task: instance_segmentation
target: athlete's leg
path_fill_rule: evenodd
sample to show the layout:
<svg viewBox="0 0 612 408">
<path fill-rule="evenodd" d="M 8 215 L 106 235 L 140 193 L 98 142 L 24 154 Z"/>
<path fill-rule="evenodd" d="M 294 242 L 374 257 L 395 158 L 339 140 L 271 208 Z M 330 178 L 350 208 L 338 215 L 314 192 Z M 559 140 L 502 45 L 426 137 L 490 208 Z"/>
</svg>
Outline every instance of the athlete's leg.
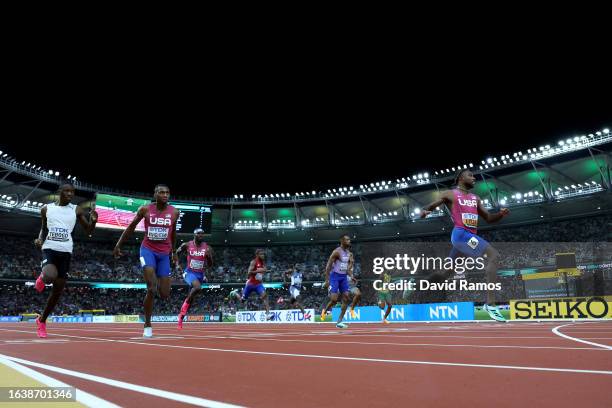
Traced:
<svg viewBox="0 0 612 408">
<path fill-rule="evenodd" d="M 486 274 L 488 283 L 493 283 L 493 284 L 497 282 L 497 272 L 499 264 L 499 252 L 494 248 L 490 245 L 488 245 L 485 251 L 487 258 L 487 265 L 485 269 Z M 491 306 L 495 306 L 496 301 L 495 290 L 489 290 L 487 293 L 487 304 Z"/>
<path fill-rule="evenodd" d="M 360 301 L 361 299 L 361 293 L 360 289 L 356 288 L 353 291 L 353 300 L 351 304 L 351 309 L 354 309 Z"/>
<path fill-rule="evenodd" d="M 51 313 L 54 309 L 57 304 L 60 297 L 64 289 L 66 281 L 66 278 L 58 278 L 54 278 L 52 291 L 48 298 L 46 306 L 39 320 L 42 323 L 46 323 L 46 319 Z"/>
<path fill-rule="evenodd" d="M 342 303 L 341 310 L 339 318 L 337 322 L 337 325 L 341 323 L 348 307 L 349 302 L 349 298 L 348 291 L 346 291 L 342 293 L 341 298 Z"/>
<path fill-rule="evenodd" d="M 144 266 L 143 271 L 144 279 L 147 286 L 146 295 L 144 301 L 144 308 L 145 320 L 144 327 L 151 327 L 151 318 L 153 310 L 155 294 L 157 290 L 157 280 L 155 270 L 152 266 Z"/>
</svg>

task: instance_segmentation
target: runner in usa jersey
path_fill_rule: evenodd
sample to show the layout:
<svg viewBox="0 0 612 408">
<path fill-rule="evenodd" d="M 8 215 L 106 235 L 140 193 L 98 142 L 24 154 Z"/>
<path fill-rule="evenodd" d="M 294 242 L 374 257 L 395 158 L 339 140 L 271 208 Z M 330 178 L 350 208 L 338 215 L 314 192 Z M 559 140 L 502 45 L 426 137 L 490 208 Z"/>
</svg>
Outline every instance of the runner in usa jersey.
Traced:
<svg viewBox="0 0 612 408">
<path fill-rule="evenodd" d="M 251 261 L 248 270 L 248 278 L 242 293 L 241 300 L 246 301 L 252 292 L 256 292 L 263 304 L 267 314 L 267 319 L 271 320 L 272 316 L 270 312 L 268 297 L 263 284 L 263 274 L 267 272 L 265 264 L 265 251 L 262 249 L 257 249 L 255 259 Z"/>
<path fill-rule="evenodd" d="M 121 245 L 132 235 L 140 221 L 144 219 L 145 235 L 140 250 L 140 262 L 147 288 L 144 304 L 144 310 L 145 320 L 143 337 L 152 337 L 151 317 L 153 309 L 156 289 L 163 300 L 168 299 L 171 285 L 170 270 L 170 256 L 175 265 L 178 261 L 177 254 L 173 252 L 176 247 L 176 225 L 179 215 L 179 210 L 168 204 L 171 190 L 165 185 L 160 184 L 155 187 L 154 194 L 154 203 L 140 207 L 134 218 L 119 239 L 113 252 L 115 257 L 122 257 Z"/>
<path fill-rule="evenodd" d="M 497 222 L 509 214 L 509 210 L 501 207 L 498 213 L 492 214 L 483 206 L 479 197 L 471 192 L 475 184 L 475 178 L 470 170 L 464 169 L 458 172 L 455 179 L 456 189 L 446 191 L 442 193 L 440 198 L 424 208 L 421 213 L 421 218 L 427 217 L 431 211 L 444 204 L 450 212 L 454 225 L 451 237 L 452 248 L 450 257 L 454 259 L 461 258 L 476 258 L 476 265 L 483 264 L 483 255 L 486 255 L 487 263 L 485 270 L 488 283 L 492 285 L 496 283 L 499 258 L 499 252 L 491 246 L 489 242 L 477 235 L 478 220 L 479 216 L 489 223 Z M 483 308 L 493 320 L 506 321 L 495 305 L 495 291 L 490 289 L 487 293 L 487 302 Z"/>
<path fill-rule="evenodd" d="M 205 235 L 203 229 L 199 228 L 194 231 L 194 239 L 181 245 L 177 251 L 177 256 L 185 250 L 187 254 L 187 264 L 183 274 L 184 279 L 191 289 L 181 308 L 178 318 L 178 328 L 182 330 L 183 324 L 183 320 L 193 302 L 200 292 L 202 283 L 206 282 L 205 270 L 213 266 L 213 253 L 212 249 L 204 240 Z"/>
</svg>

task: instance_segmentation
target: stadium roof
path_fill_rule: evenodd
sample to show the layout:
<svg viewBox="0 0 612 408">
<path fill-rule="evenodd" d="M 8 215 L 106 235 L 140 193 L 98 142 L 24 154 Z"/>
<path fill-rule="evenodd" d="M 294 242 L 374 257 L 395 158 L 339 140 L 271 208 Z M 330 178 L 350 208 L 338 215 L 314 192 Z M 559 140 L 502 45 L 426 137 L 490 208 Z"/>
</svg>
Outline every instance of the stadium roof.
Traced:
<svg viewBox="0 0 612 408">
<path fill-rule="evenodd" d="M 504 223 L 519 223 L 539 221 L 543 219 L 583 215 L 610 211 L 610 172 L 612 137 L 607 130 L 562 142 L 555 146 L 540 146 L 498 157 L 484 158 L 481 163 L 467 163 L 425 173 L 367 185 L 348 186 L 308 195 L 292 195 L 276 198 L 222 198 L 207 200 L 194 198 L 190 200 L 213 204 L 213 241 L 233 243 L 302 242 L 337 240 L 338 230 L 348 231 L 361 239 L 380 239 L 438 233 L 450 227 L 448 216 L 442 211 L 436 212 L 426 220 L 418 220 L 419 208 L 434 200 L 438 191 L 450 187 L 456 170 L 461 166 L 472 169 L 477 178 L 475 191 L 491 209 L 503 206 L 511 208 L 513 215 Z M 22 161 L 6 157 L 0 152 L 0 231 L 32 231 L 38 228 L 38 210 L 41 205 L 53 201 L 59 177 L 53 172 L 36 170 Z M 74 201 L 88 207 L 95 191 L 145 198 L 150 198 L 146 194 L 115 191 L 108 187 L 92 186 L 76 179 L 77 196 Z M 105 236 L 105 232 L 95 232 L 100 236 Z M 189 200 L 188 196 L 174 199 Z"/>
</svg>

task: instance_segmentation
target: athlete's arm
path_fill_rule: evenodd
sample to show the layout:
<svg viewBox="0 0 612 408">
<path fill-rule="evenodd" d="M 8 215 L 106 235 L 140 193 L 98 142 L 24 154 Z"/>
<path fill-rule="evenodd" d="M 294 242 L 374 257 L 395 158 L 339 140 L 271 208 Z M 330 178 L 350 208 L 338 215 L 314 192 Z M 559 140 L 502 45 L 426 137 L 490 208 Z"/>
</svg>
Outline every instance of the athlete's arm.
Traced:
<svg viewBox="0 0 612 408">
<path fill-rule="evenodd" d="M 494 214 L 489 213 L 487 209 L 483 206 L 481 201 L 482 200 L 478 199 L 477 207 L 478 213 L 487 223 L 494 223 L 500 221 L 501 219 L 509 214 L 509 210 L 506 208 L 501 208 L 500 211 Z"/>
<path fill-rule="evenodd" d="M 255 260 L 252 260 L 249 265 L 248 270 L 248 278 L 249 278 L 256 275 L 256 271 L 254 270 L 255 264 Z"/>
<path fill-rule="evenodd" d="M 129 225 L 123 232 L 115 247 L 113 251 L 113 255 L 117 258 L 123 255 L 120 249 L 124 242 L 132 235 L 140 221 L 147 216 L 148 210 L 147 206 L 141 206 L 138 211 L 136 215 L 132 221 Z"/>
<path fill-rule="evenodd" d="M 176 254 L 179 255 L 181 254 L 183 250 L 187 247 L 188 243 L 189 242 L 184 242 L 186 243 L 182 243 L 176 251 Z"/>
<path fill-rule="evenodd" d="M 46 214 L 47 212 L 47 207 L 46 205 L 41 208 L 41 229 L 39 235 L 37 239 L 35 239 L 34 243 L 37 247 L 41 248 L 46 238 L 48 233 L 47 220 Z"/>
<path fill-rule="evenodd" d="M 347 273 L 351 280 L 356 281 L 353 274 L 354 258 L 352 253 L 350 253 L 349 258 L 348 268 Z"/>
<path fill-rule="evenodd" d="M 83 209 L 78 206 L 76 211 L 77 215 L 77 218 L 81 226 L 89 236 L 94 230 L 98 219 L 98 214 L 94 209 L 90 213 L 90 218 L 88 221 Z"/>
<path fill-rule="evenodd" d="M 420 216 L 422 218 L 424 218 L 432 212 L 436 208 L 443 204 L 449 205 L 452 201 L 452 191 L 448 190 L 441 193 L 439 198 L 433 202 L 426 206 L 422 208 Z"/>
<path fill-rule="evenodd" d="M 174 217 L 174 221 L 172 230 L 171 235 L 171 250 L 172 262 L 176 265 L 178 262 L 178 257 L 176 253 L 176 228 L 177 222 L 179 215 L 179 210 L 175 208 Z"/>
<path fill-rule="evenodd" d="M 326 267 L 325 272 L 326 279 L 324 287 L 326 287 L 329 285 L 330 273 L 334 262 L 338 259 L 339 259 L 339 254 L 337 250 L 334 250 L 330 256 L 327 263 Z"/>
<path fill-rule="evenodd" d="M 206 256 L 208 260 L 207 266 L 208 268 L 212 268 L 214 265 L 213 256 L 214 258 L 214 251 L 212 247 L 208 246 L 208 250 L 206 254 Z"/>
</svg>

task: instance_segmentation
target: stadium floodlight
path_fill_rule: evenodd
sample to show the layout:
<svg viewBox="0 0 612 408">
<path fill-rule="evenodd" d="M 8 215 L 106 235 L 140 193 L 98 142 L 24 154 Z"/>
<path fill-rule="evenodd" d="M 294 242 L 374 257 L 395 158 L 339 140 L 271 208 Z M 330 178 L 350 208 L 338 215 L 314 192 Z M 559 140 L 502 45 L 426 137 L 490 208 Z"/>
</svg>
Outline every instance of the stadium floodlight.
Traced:
<svg viewBox="0 0 612 408">
<path fill-rule="evenodd" d="M 522 194 L 520 193 L 516 193 L 516 199 L 520 199 L 522 198 Z"/>
<path fill-rule="evenodd" d="M 397 211 L 394 211 L 393 214 L 395 216 L 399 215 L 398 214 Z"/>
<path fill-rule="evenodd" d="M 56 171 L 55 174 L 55 176 L 59 176 L 60 175 L 59 171 Z"/>
<path fill-rule="evenodd" d="M 486 161 L 489 165 L 490 164 L 493 162 L 493 159 L 491 158 L 487 158 Z"/>
<path fill-rule="evenodd" d="M 3 152 L 0 150 L 0 156 L 1 156 Z"/>
<path fill-rule="evenodd" d="M 602 134 L 602 132 L 601 131 L 597 131 L 596 134 L 596 135 L 601 136 Z"/>
<path fill-rule="evenodd" d="M 506 200 L 502 200 L 504 199 L 500 200 L 500 204 L 502 205 L 506 205 Z"/>
<path fill-rule="evenodd" d="M 356 215 L 356 218 L 359 219 L 360 219 L 360 215 Z"/>
<path fill-rule="evenodd" d="M 609 130 L 610 129 L 606 128 L 604 130 L 603 128 L 603 133 L 605 134 L 609 134 Z M 1 150 L 0 153 L 1 155 Z"/>
<path fill-rule="evenodd" d="M 378 220 L 378 217 L 376 216 L 373 217 L 374 220 Z"/>
<path fill-rule="evenodd" d="M 456 171 L 454 166 L 453 168 L 452 166 L 452 170 L 453 172 Z"/>
<path fill-rule="evenodd" d="M 479 166 L 479 169 L 482 170 L 483 170 L 483 166 Z"/>
<path fill-rule="evenodd" d="M 51 174 L 53 174 L 53 170 L 49 170 L 49 174 L 53 175 Z"/>
</svg>

